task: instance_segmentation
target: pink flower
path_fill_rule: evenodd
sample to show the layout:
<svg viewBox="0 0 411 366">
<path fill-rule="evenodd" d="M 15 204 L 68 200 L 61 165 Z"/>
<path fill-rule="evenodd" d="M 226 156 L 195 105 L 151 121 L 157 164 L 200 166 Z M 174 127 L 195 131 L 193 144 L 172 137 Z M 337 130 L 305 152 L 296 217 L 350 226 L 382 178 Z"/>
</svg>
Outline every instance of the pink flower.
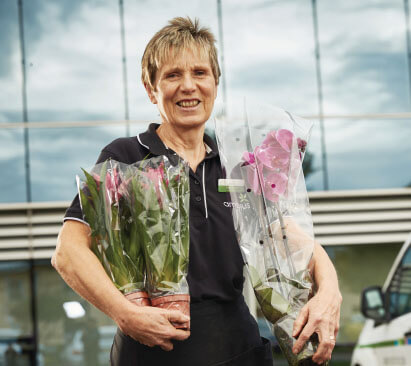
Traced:
<svg viewBox="0 0 411 366">
<path fill-rule="evenodd" d="M 245 162 L 245 165 L 253 164 L 255 163 L 255 159 L 254 154 L 247 151 L 245 153 L 244 151 L 242 158 Z"/>
<path fill-rule="evenodd" d="M 258 169 L 262 170 L 262 165 L 260 165 L 257 169 L 257 165 L 254 163 L 247 166 L 247 178 L 250 185 L 251 190 L 256 194 L 261 194 L 261 188 L 259 179 L 258 174 Z"/>
<path fill-rule="evenodd" d="M 298 147 L 301 152 L 305 152 L 305 150 L 307 143 L 305 140 L 298 138 L 297 137 L 297 141 Z"/>
<path fill-rule="evenodd" d="M 286 194 L 287 190 L 287 186 L 290 179 L 290 165 L 294 158 L 293 148 L 294 134 L 290 131 L 285 129 L 281 129 L 276 131 L 271 131 L 266 137 L 260 146 L 255 147 L 254 153 L 245 152 L 241 158 L 246 162 L 242 165 L 247 167 L 247 178 L 250 187 L 255 194 L 259 194 L 263 191 L 265 198 L 271 201 L 278 201 L 279 197 Z M 301 139 L 297 141 L 303 150 L 306 146 L 306 142 Z"/>
<path fill-rule="evenodd" d="M 275 146 L 279 144 L 284 150 L 290 152 L 292 147 L 293 138 L 294 136 L 292 132 L 286 129 L 279 129 L 278 131 L 272 130 L 267 136 L 264 140 L 262 144 L 262 146 L 266 145 L 271 146 Z"/>
<path fill-rule="evenodd" d="M 299 156 L 302 161 L 303 156 L 302 155 L 305 151 L 305 150 L 307 143 L 305 140 L 298 138 L 297 137 L 297 141 L 299 152 Z"/>
<path fill-rule="evenodd" d="M 168 179 L 165 180 L 165 178 L 164 163 L 162 163 L 156 168 L 152 168 L 150 167 L 145 171 L 140 172 L 148 179 L 148 181 L 152 183 L 154 187 L 159 204 L 161 204 L 162 200 L 162 185 L 164 182 L 167 187 L 169 183 Z"/>
<path fill-rule="evenodd" d="M 114 169 L 107 171 L 106 175 L 105 188 L 106 197 L 109 203 L 118 202 L 123 196 L 127 194 L 127 187 L 131 178 L 127 180 L 122 180 L 120 175 L 115 167 Z M 97 185 L 97 189 L 100 189 L 101 179 L 99 175 L 93 172 L 93 176 L 96 181 Z"/>
<path fill-rule="evenodd" d="M 265 176 L 264 182 L 264 194 L 265 198 L 273 202 L 278 201 L 279 197 L 280 196 L 285 194 L 287 188 L 288 176 L 283 173 L 270 173 Z"/>
</svg>

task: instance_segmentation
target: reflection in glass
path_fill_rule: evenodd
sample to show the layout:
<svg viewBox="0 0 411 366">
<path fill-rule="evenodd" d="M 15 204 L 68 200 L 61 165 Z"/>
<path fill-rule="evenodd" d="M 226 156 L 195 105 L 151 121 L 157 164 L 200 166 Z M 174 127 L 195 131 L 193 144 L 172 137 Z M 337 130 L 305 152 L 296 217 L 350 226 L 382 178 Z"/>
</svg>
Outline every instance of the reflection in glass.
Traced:
<svg viewBox="0 0 411 366">
<path fill-rule="evenodd" d="M 29 267 L 27 262 L 0 262 L 0 360 L 0 365 L 5 365 L 12 364 L 22 366 L 29 365 L 29 355 L 32 348 L 32 329 L 31 324 L 30 301 Z"/>
<path fill-rule="evenodd" d="M 81 298 L 69 288 L 54 269 L 50 266 L 49 261 L 41 261 L 36 264 L 36 296 L 38 311 L 39 343 L 40 358 L 44 361 L 44 366 L 53 366 L 61 364 L 65 366 L 84 365 L 102 366 L 109 364 L 109 355 L 116 328 L 113 321 Z M 72 317 L 64 310 L 68 303 L 76 303 L 77 310 L 80 305 L 84 312 L 80 316 Z"/>
<path fill-rule="evenodd" d="M 31 129 L 30 133 L 31 139 L 31 168 L 33 201 L 52 201 L 71 200 L 77 191 L 75 176 L 81 172 L 80 167 L 88 168 L 94 165 L 102 149 L 113 140 L 117 138 L 125 135 L 125 126 L 121 124 L 117 126 L 73 128 L 37 129 Z M 146 126 L 133 124 L 131 127 L 131 134 L 134 135 L 146 129 Z"/>
<path fill-rule="evenodd" d="M 349 114 L 370 113 L 404 112 L 410 110 L 405 25 L 403 1 L 382 0 L 378 1 L 370 0 L 336 0 L 332 1 L 318 1 L 319 38 L 321 50 L 321 62 L 324 93 L 324 114 L 337 113 Z"/>
<path fill-rule="evenodd" d="M 329 246 L 325 248 L 328 254 L 333 262 L 338 274 L 340 288 L 343 298 L 340 323 L 341 327 L 339 332 L 337 341 L 342 343 L 349 342 L 356 342 L 357 339 L 364 323 L 364 317 L 361 315 L 360 302 L 361 293 L 364 288 L 375 285 L 382 286 L 386 278 L 395 258 L 399 251 L 401 245 L 385 244 L 379 244 L 376 245 Z M 364 257 L 367 261 L 367 265 L 364 267 Z"/>
<path fill-rule="evenodd" d="M 330 189 L 355 189 L 400 188 L 411 184 L 411 172 L 409 168 L 409 158 L 411 154 L 411 124 L 406 120 L 327 120 L 327 143 Z"/>
<path fill-rule="evenodd" d="M 296 114 L 314 114 L 318 112 L 314 56 L 314 47 L 311 6 L 309 1 L 242 1 L 228 0 L 223 2 L 224 41 L 229 103 L 228 112 L 234 108 L 242 108 L 243 98 L 247 97 L 247 103 L 267 103 L 290 111 Z"/>
<path fill-rule="evenodd" d="M 304 158 L 304 176 L 306 183 L 307 189 L 308 191 L 319 190 L 323 190 L 323 179 L 322 162 L 321 155 L 322 153 L 321 148 L 321 144 L 320 125 L 318 120 L 313 120 L 314 124 L 312 129 L 310 138 L 308 142 L 307 151 Z M 308 172 L 306 168 L 307 164 L 309 167 Z"/>
<path fill-rule="evenodd" d="M 411 312 L 411 247 L 409 247 L 407 251 L 404 255 L 398 267 L 395 272 L 388 289 L 389 293 L 390 301 L 390 313 L 392 318 L 398 317 L 406 314 Z"/>
<path fill-rule="evenodd" d="M 1 173 L 0 186 L 0 203 L 15 202 L 24 202 L 26 199 L 26 190 L 25 173 L 24 150 L 23 131 L 20 129 L 0 129 L 0 169 Z"/>
<path fill-rule="evenodd" d="M 24 2 L 28 87 L 29 121 L 60 121 L 124 119 L 123 87 L 121 64 L 120 27 L 118 5 L 117 1 L 82 1 L 78 0 L 64 1 L 31 0 Z"/>
<path fill-rule="evenodd" d="M 0 47 L 1 51 L 0 64 L 0 122 L 7 122 L 22 121 L 22 102 L 21 79 L 21 65 L 20 61 L 21 57 L 19 40 L 18 15 L 17 1 L 0 1 Z"/>
</svg>

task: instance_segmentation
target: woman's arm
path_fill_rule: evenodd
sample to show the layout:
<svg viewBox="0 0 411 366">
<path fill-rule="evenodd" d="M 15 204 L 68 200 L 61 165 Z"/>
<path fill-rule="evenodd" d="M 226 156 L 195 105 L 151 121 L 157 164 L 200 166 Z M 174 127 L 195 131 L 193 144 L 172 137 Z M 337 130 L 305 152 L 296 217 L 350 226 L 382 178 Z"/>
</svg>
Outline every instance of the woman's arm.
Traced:
<svg viewBox="0 0 411 366">
<path fill-rule="evenodd" d="M 294 324 L 293 336 L 298 338 L 293 348 L 294 353 L 298 353 L 313 333 L 317 333 L 319 338 L 320 344 L 312 360 L 320 364 L 330 359 L 332 351 L 334 347 L 337 334 L 339 329 L 340 309 L 342 301 L 342 297 L 339 289 L 337 275 L 334 267 L 325 250 L 317 243 L 315 243 L 313 257 L 313 274 L 315 283 L 318 291 L 308 302 L 302 309 Z"/>
<path fill-rule="evenodd" d="M 157 345 L 166 350 L 171 350 L 173 346 L 171 339 L 183 340 L 189 337 L 190 332 L 174 328 L 170 322 L 186 322 L 189 318 L 177 311 L 170 311 L 153 307 L 140 307 L 128 301 L 114 285 L 109 278 L 99 261 L 90 248 L 90 230 L 87 225 L 73 220 L 67 220 L 59 233 L 57 247 L 52 259 L 52 264 L 69 286 L 81 296 L 114 320 L 123 332 L 141 343 L 151 347 Z"/>
</svg>

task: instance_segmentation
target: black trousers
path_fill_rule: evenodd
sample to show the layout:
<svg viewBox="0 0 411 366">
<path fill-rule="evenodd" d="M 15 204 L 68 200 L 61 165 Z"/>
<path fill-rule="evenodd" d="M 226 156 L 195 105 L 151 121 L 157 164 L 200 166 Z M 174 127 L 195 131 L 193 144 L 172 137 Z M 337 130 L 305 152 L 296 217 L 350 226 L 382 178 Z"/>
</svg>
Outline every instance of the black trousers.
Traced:
<svg viewBox="0 0 411 366">
<path fill-rule="evenodd" d="M 272 366 L 273 364 L 270 342 L 260 337 L 258 327 L 241 295 L 236 301 L 221 303 L 210 300 L 191 304 L 191 335 L 186 341 L 174 341 L 174 348 L 171 352 L 164 351 L 158 346 L 152 348 L 145 346 L 125 335 L 119 329 L 115 336 L 111 352 L 111 366 L 247 366 Z"/>
</svg>

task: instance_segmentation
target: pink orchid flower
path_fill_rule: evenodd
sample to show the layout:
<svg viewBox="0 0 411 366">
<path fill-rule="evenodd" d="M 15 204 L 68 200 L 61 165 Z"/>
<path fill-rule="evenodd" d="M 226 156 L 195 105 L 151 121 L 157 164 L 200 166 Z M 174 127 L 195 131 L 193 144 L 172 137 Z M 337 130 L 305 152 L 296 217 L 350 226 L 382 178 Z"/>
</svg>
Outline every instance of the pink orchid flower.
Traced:
<svg viewBox="0 0 411 366">
<path fill-rule="evenodd" d="M 247 151 L 245 153 L 244 151 L 242 158 L 245 162 L 245 165 L 253 164 L 255 163 L 255 159 L 254 154 Z"/>
<path fill-rule="evenodd" d="M 278 201 L 280 196 L 285 194 L 287 188 L 288 176 L 283 173 L 270 173 L 265 177 L 264 184 L 264 192 L 265 198 L 273 202 Z"/>
<path fill-rule="evenodd" d="M 260 146 L 255 147 L 254 153 L 246 152 L 243 154 L 242 159 L 244 162 L 243 166 L 247 166 L 247 177 L 250 187 L 255 194 L 261 194 L 261 188 L 262 188 L 265 198 L 274 202 L 279 200 L 279 197 L 285 195 L 287 191 L 287 184 L 294 178 L 289 176 L 290 165 L 294 158 L 293 147 L 294 134 L 290 131 L 285 129 L 278 129 L 280 130 L 270 132 L 266 137 Z M 304 140 L 297 140 L 300 151 L 305 149 L 306 143 Z"/>
</svg>

